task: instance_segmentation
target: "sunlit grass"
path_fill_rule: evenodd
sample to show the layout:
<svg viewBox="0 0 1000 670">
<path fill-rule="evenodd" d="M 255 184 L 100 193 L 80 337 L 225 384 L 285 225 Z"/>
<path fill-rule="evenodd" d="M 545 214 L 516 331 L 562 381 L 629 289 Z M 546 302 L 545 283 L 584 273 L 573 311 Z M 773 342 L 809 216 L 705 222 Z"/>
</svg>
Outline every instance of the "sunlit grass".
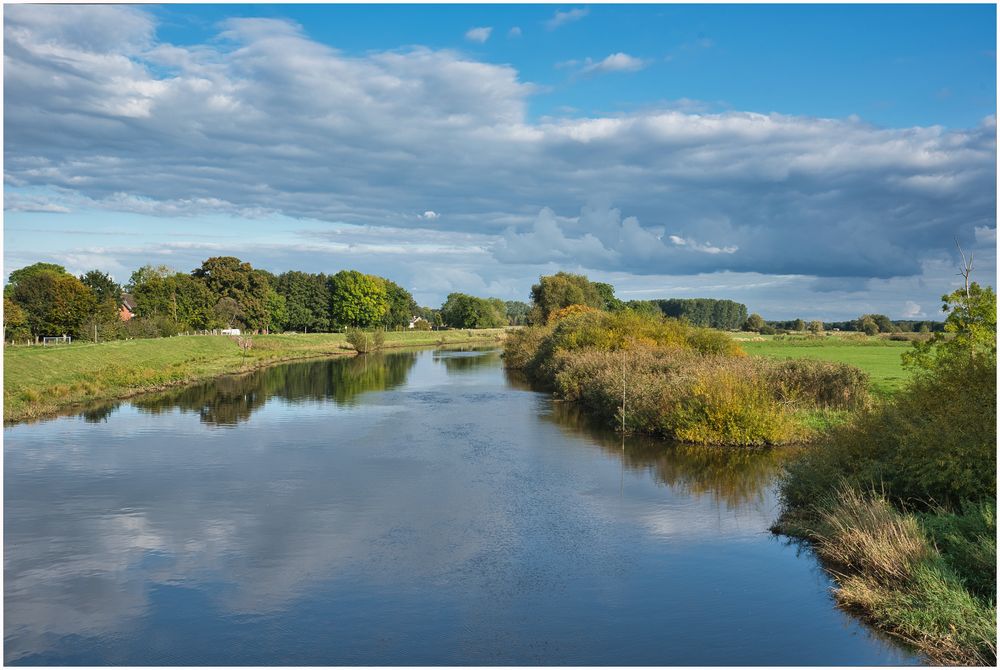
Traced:
<svg viewBox="0 0 1000 670">
<path fill-rule="evenodd" d="M 909 372 L 902 367 L 901 354 L 911 348 L 910 343 L 854 334 L 848 335 L 813 336 L 760 336 L 750 333 L 734 335 L 747 354 L 772 358 L 802 358 L 851 364 L 865 371 L 871 376 L 871 391 L 878 396 L 887 396 L 901 389 L 909 378 Z"/>
<path fill-rule="evenodd" d="M 50 414 L 66 406 L 85 402 L 126 397 L 142 392 L 254 368 L 273 362 L 320 356 L 344 355 L 354 352 L 341 332 L 316 334 L 278 334 L 253 337 L 253 347 L 244 355 L 232 338 L 221 336 L 185 336 L 52 346 L 6 347 L 4 351 L 4 422 L 20 421 Z M 411 331 L 385 333 L 385 347 L 421 346 L 498 340 L 504 329 L 485 330 Z"/>
</svg>

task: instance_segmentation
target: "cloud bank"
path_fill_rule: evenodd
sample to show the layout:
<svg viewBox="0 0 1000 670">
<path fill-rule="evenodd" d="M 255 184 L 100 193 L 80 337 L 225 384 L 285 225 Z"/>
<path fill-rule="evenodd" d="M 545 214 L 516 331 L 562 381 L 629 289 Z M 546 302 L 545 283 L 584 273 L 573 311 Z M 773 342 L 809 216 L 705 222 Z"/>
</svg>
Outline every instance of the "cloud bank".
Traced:
<svg viewBox="0 0 1000 670">
<path fill-rule="evenodd" d="M 246 217 L 275 215 L 377 227 L 420 227 L 444 233 L 474 233 L 492 240 L 484 249 L 499 264 L 569 263 L 599 272 L 658 275 L 728 272 L 819 277 L 837 283 L 915 276 L 957 236 L 965 246 L 996 244 L 996 119 L 991 116 L 972 129 L 874 127 L 857 118 L 828 119 L 748 112 L 694 113 L 669 108 L 578 118 L 529 116 L 529 104 L 542 91 L 509 66 L 479 61 L 456 51 L 415 47 L 352 56 L 310 38 L 300 25 L 276 19 L 229 19 L 203 44 L 177 45 L 158 40 L 152 15 L 131 6 L 11 6 L 5 11 L 5 181 L 11 210 L 56 212 L 86 207 L 178 218 L 220 213 Z M 585 66 L 603 72 L 638 69 L 646 62 L 623 52 Z M 586 16 L 586 9 L 558 10 L 547 26 L 552 29 Z M 490 29 L 475 28 L 466 36 L 484 43 Z"/>
</svg>

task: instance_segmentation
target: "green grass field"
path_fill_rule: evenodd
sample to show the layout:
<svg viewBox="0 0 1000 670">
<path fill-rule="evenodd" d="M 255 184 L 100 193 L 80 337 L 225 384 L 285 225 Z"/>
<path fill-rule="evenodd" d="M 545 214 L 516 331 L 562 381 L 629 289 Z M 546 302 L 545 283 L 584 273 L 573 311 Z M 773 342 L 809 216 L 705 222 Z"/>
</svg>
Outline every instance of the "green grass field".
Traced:
<svg viewBox="0 0 1000 670">
<path fill-rule="evenodd" d="M 748 333 L 734 336 L 748 354 L 776 358 L 805 358 L 852 364 L 871 375 L 872 390 L 876 395 L 887 396 L 901 388 L 909 377 L 901 362 L 901 354 L 911 348 L 910 343 L 874 337 L 836 335 L 816 337 L 753 336 Z"/>
<path fill-rule="evenodd" d="M 119 399 L 173 385 L 193 382 L 224 374 L 244 371 L 279 361 L 322 356 L 350 355 L 354 350 L 346 343 L 344 334 L 279 334 L 253 337 L 253 349 L 244 356 L 232 338 L 221 336 L 189 336 L 50 346 L 6 347 L 4 351 L 4 423 L 22 421 L 49 415 L 69 406 L 97 400 Z M 385 346 L 395 348 L 428 345 L 497 342 L 505 329 L 484 330 L 412 331 L 386 333 Z"/>
</svg>

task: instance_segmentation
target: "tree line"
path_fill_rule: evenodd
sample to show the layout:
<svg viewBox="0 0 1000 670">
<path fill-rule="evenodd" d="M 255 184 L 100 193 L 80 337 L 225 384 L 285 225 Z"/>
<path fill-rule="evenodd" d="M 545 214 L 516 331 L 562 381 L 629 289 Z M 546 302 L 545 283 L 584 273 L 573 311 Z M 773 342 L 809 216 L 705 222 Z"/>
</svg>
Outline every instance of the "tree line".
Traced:
<svg viewBox="0 0 1000 670">
<path fill-rule="evenodd" d="M 765 321 L 758 313 L 747 316 L 746 305 L 734 301 L 703 298 L 622 301 L 616 297 L 613 285 L 589 280 L 586 276 L 564 272 L 541 276 L 530 292 L 531 302 L 509 301 L 454 292 L 439 309 L 419 306 L 408 290 L 387 278 L 348 269 L 331 274 L 291 271 L 275 274 L 228 255 L 208 258 L 190 273 L 179 272 L 165 266 L 143 265 L 121 286 L 108 274 L 96 269 L 76 277 L 57 264 L 38 263 L 12 272 L 4 289 L 4 330 L 7 341 L 29 341 L 46 336 L 107 339 L 168 336 L 183 332 L 236 328 L 250 332 L 334 332 L 349 328 L 366 329 L 437 328 L 485 328 L 546 323 L 553 312 L 576 304 L 612 312 L 625 310 L 686 320 L 695 326 L 760 332 L 844 330 L 874 333 L 939 330 L 941 323 L 928 321 L 891 321 L 885 315 L 867 314 L 848 322 Z M 120 315 L 124 304 L 134 317 L 126 320 Z"/>
<path fill-rule="evenodd" d="M 236 328 L 250 332 L 334 332 L 348 328 L 379 329 L 406 329 L 413 321 L 418 328 L 442 327 L 477 328 L 524 324 L 529 305 L 521 302 L 452 294 L 440 309 L 419 306 L 409 291 L 387 278 L 348 269 L 331 274 L 289 271 L 276 275 L 231 256 L 210 257 L 189 273 L 176 271 L 166 266 L 145 265 L 133 272 L 124 286 L 97 268 L 77 277 L 54 263 L 38 263 L 12 272 L 4 289 L 4 330 L 7 341 L 32 341 L 42 337 L 67 335 L 77 339 L 111 339 L 168 336 L 183 332 Z M 123 319 L 122 306 L 127 307 L 132 318 Z"/>
<path fill-rule="evenodd" d="M 884 314 L 864 314 L 853 320 L 829 322 L 814 320 L 807 322 L 800 318 L 786 321 L 766 321 L 758 314 L 754 313 L 749 316 L 743 326 L 743 330 L 767 334 L 803 332 L 819 333 L 829 331 L 863 332 L 868 335 L 900 333 L 931 333 L 944 332 L 944 322 L 927 320 L 892 320 Z"/>
</svg>

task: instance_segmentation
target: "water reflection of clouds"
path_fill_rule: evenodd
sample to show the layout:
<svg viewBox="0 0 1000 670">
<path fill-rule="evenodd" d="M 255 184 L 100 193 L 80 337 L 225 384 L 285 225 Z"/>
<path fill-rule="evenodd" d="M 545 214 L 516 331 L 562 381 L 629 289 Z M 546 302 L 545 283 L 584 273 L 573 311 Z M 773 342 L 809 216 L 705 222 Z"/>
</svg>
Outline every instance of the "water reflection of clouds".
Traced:
<svg viewBox="0 0 1000 670">
<path fill-rule="evenodd" d="M 425 354 L 397 367 L 404 381 L 346 404 L 283 401 L 313 395 L 290 392 L 308 370 L 282 372 L 284 388 L 229 430 L 212 430 L 200 419 L 166 404 L 152 408 L 125 408 L 97 425 L 73 418 L 5 430 L 5 652 L 8 662 L 57 649 L 73 636 L 110 640 L 141 630 L 161 607 L 158 587 L 180 587 L 205 594 L 211 610 L 202 616 L 232 621 L 245 616 L 291 617 L 302 602 L 318 596 L 334 602 L 342 593 L 361 588 L 390 593 L 460 593 L 452 603 L 470 627 L 457 638 L 469 649 L 482 648 L 484 636 L 497 627 L 492 611 L 511 617 L 505 635 L 523 623 L 515 614 L 524 603 L 568 596 L 581 580 L 601 603 L 617 604 L 637 575 L 651 543 L 666 541 L 673 547 L 748 538 L 767 514 L 754 497 L 744 495 L 758 475 L 740 479 L 734 494 L 704 492 L 692 484 L 727 471 L 698 458 L 678 456 L 677 473 L 661 462 L 664 452 L 618 451 L 582 429 L 537 419 L 545 397 L 503 388 L 496 367 L 460 367 L 461 390 L 456 392 L 450 368 Z M 367 379 L 399 378 L 369 371 Z M 701 479 L 684 468 L 710 473 Z"/>
</svg>

